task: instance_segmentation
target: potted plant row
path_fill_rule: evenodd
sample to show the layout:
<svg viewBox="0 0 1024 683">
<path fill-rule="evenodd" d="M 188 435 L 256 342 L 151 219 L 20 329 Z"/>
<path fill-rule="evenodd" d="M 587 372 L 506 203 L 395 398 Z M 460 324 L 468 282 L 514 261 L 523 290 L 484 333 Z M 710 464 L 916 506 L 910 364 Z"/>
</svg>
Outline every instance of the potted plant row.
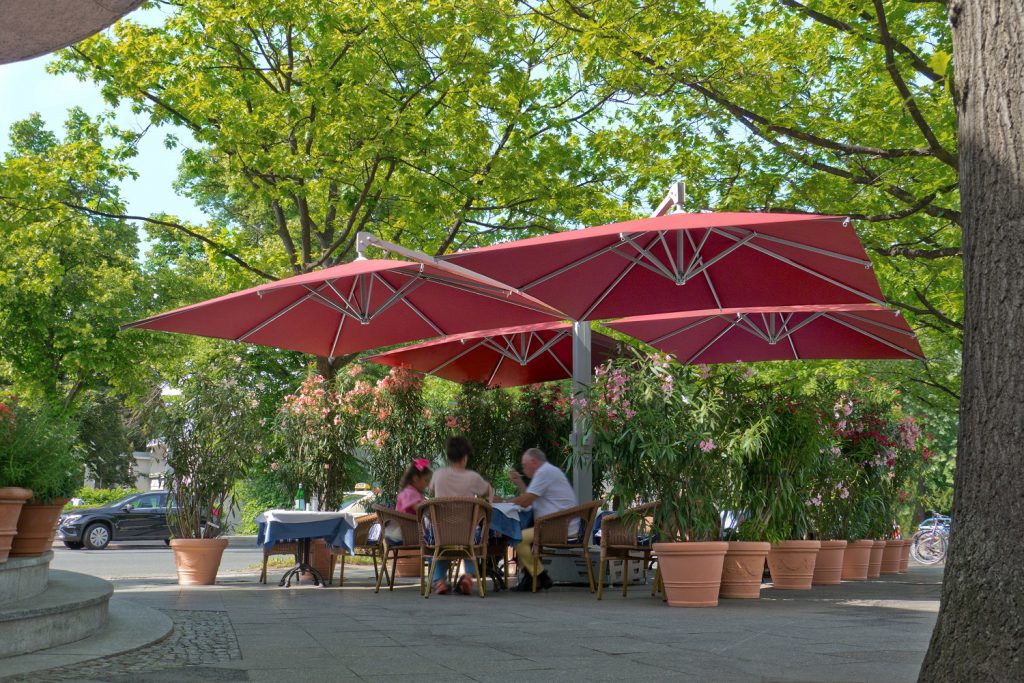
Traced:
<svg viewBox="0 0 1024 683">
<path fill-rule="evenodd" d="M 46 408 L 30 409 L 12 397 L 0 398 L 0 562 L 6 561 L 8 556 L 38 556 L 50 550 L 62 508 L 81 482 L 83 471 L 73 426 L 61 413 Z"/>
</svg>

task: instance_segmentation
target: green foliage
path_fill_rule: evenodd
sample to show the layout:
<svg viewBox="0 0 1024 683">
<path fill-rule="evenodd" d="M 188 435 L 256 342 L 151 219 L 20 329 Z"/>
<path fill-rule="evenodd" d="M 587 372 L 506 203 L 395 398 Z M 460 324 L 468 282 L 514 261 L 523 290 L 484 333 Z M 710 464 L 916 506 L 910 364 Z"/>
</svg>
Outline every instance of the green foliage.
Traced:
<svg viewBox="0 0 1024 683">
<path fill-rule="evenodd" d="M 255 535 L 259 529 L 254 519 L 262 512 L 271 509 L 291 509 L 294 493 L 289 494 L 282 485 L 281 478 L 266 466 L 270 464 L 257 459 L 250 471 L 250 476 L 238 483 L 232 494 L 239 511 L 239 522 L 233 531 L 238 534 Z"/>
<path fill-rule="evenodd" d="M 217 521 L 224 519 L 230 493 L 235 485 L 244 475 L 254 455 L 254 445 L 259 443 L 260 426 L 257 410 L 259 406 L 253 387 L 242 384 L 237 378 L 241 370 L 241 359 L 237 357 L 216 367 L 208 368 L 184 379 L 180 386 L 181 396 L 165 408 L 165 433 L 169 450 L 167 462 L 170 470 L 168 488 L 177 505 L 175 513 L 168 515 L 169 524 L 175 536 L 183 538 L 206 538 L 216 536 L 224 531 Z"/>
<path fill-rule="evenodd" d="M 83 502 L 79 505 L 72 506 L 70 505 L 65 506 L 65 509 L 100 507 L 124 497 L 139 492 L 138 490 L 132 487 L 121 486 L 112 488 L 101 488 L 81 487 L 76 490 L 71 498 L 80 498 Z"/>
<path fill-rule="evenodd" d="M 16 398 L 0 396 L 0 486 L 16 486 L 31 489 L 35 501 L 44 503 L 71 496 L 82 481 L 81 454 L 76 446 L 74 425 L 65 415 L 53 410 L 34 410 L 26 408 Z"/>
<path fill-rule="evenodd" d="M 567 467 L 572 451 L 567 438 L 571 430 L 571 416 L 566 382 L 529 385 L 522 388 L 519 393 L 517 410 L 521 423 L 521 442 L 513 457 L 532 447 L 540 448 L 547 455 L 548 460 L 564 471 Z"/>
<path fill-rule="evenodd" d="M 134 483 L 131 454 L 133 446 L 125 408 L 115 395 L 103 391 L 91 391 L 85 396 L 80 407 L 78 436 L 84 451 L 84 462 L 90 473 L 100 487 L 130 485 Z"/>
<path fill-rule="evenodd" d="M 522 451 L 517 449 L 522 442 L 523 423 L 520 418 L 516 396 L 512 392 L 503 390 L 488 390 L 484 384 L 471 382 L 459 385 L 452 402 L 437 413 L 444 424 L 440 427 L 441 441 L 451 436 L 461 435 L 468 439 L 474 451 L 468 466 L 479 473 L 488 482 L 497 482 L 518 459 Z"/>
</svg>

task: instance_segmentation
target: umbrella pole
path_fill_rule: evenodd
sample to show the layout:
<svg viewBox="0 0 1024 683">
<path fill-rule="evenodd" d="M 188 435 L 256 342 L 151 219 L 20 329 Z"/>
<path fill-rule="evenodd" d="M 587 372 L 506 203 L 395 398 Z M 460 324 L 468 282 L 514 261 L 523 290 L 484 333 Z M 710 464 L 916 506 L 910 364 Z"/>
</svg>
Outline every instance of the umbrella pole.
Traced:
<svg viewBox="0 0 1024 683">
<path fill-rule="evenodd" d="M 573 449 L 573 488 L 580 504 L 593 500 L 592 441 L 586 437 L 586 427 L 583 412 L 574 402 L 572 413 L 573 430 L 570 439 Z M 573 325 L 573 351 L 572 398 L 586 398 L 591 384 L 592 376 L 592 365 L 591 358 L 592 346 L 591 325 L 590 321 L 575 321 Z"/>
</svg>

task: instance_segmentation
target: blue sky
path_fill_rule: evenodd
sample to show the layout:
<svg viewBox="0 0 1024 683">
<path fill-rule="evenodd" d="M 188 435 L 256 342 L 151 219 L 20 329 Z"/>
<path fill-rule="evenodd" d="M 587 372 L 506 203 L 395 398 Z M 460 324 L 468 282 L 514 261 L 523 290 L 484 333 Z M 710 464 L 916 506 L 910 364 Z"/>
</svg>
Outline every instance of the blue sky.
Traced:
<svg viewBox="0 0 1024 683">
<path fill-rule="evenodd" d="M 79 106 L 92 116 L 108 109 L 100 95 L 99 87 L 89 82 L 80 82 L 73 76 L 48 74 L 44 68 L 53 56 L 44 57 L 0 66 L 0 158 L 9 150 L 8 132 L 11 124 L 35 112 L 41 114 L 50 129 L 61 135 L 67 110 L 73 106 Z M 176 176 L 181 150 L 167 150 L 162 142 L 169 129 L 150 129 L 140 143 L 137 157 L 131 162 L 139 174 L 139 178 L 122 183 L 122 194 L 130 214 L 147 216 L 155 213 L 166 212 L 191 222 L 205 223 L 206 217 L 190 200 L 175 193 L 172 184 Z M 142 132 L 147 121 L 133 113 L 125 106 L 118 111 L 118 125 Z M 174 130 L 183 143 L 190 139 L 187 131 Z"/>
</svg>

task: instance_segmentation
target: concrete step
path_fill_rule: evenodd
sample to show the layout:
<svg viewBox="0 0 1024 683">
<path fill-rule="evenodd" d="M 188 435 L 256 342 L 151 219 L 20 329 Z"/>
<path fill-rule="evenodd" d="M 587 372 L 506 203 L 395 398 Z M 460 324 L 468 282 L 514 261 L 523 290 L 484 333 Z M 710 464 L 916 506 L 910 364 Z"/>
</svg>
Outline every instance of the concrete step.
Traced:
<svg viewBox="0 0 1024 683">
<path fill-rule="evenodd" d="M 78 573 L 54 570 L 50 572 L 47 588 L 36 595 L 0 606 L 0 658 L 23 654 L 80 640 L 97 632 L 106 625 L 110 598 L 114 587 L 107 581 Z"/>
<path fill-rule="evenodd" d="M 60 667 L 74 666 L 84 662 L 131 652 L 163 640 L 173 631 L 173 622 L 165 613 L 116 596 L 110 601 L 108 623 L 104 628 L 92 635 L 75 642 L 27 654 L 0 659 L 0 678 L 15 677 L 36 672 L 43 672 L 33 676 L 33 680 L 48 680 L 44 670 Z"/>
<path fill-rule="evenodd" d="M 46 589 L 49 564 L 53 557 L 52 550 L 36 557 L 10 557 L 6 562 L 0 563 L 0 607 L 37 595 Z"/>
</svg>

